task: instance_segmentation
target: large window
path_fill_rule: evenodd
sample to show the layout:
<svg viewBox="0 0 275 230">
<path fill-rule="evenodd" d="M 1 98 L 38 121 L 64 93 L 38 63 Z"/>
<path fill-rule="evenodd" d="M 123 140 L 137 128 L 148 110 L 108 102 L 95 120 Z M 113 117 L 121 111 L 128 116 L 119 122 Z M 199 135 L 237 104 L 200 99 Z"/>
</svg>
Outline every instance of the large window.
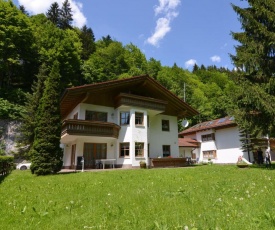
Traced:
<svg viewBox="0 0 275 230">
<path fill-rule="evenodd" d="M 129 157 L 130 155 L 129 143 L 120 143 L 120 157 Z"/>
<path fill-rule="evenodd" d="M 106 112 L 90 111 L 87 110 L 85 116 L 85 120 L 98 121 L 107 122 L 107 114 Z"/>
<path fill-rule="evenodd" d="M 170 120 L 162 120 L 162 131 L 169 131 L 170 130 L 169 121 Z"/>
<path fill-rule="evenodd" d="M 216 150 L 211 150 L 209 151 L 203 151 L 203 158 L 206 159 L 212 159 L 216 158 Z"/>
<path fill-rule="evenodd" d="M 143 125 L 144 117 L 143 119 L 144 115 L 143 113 L 136 112 L 135 115 L 135 125 Z"/>
<path fill-rule="evenodd" d="M 163 157 L 167 157 L 171 156 L 170 147 L 170 145 L 163 145 Z"/>
<path fill-rule="evenodd" d="M 128 125 L 130 120 L 130 113 L 128 112 L 121 112 L 120 115 L 120 125 Z"/>
<path fill-rule="evenodd" d="M 138 157 L 143 157 L 144 155 L 144 143 L 138 142 L 136 142 L 135 145 L 135 156 Z"/>
<path fill-rule="evenodd" d="M 215 140 L 215 134 L 213 133 L 209 134 L 203 135 L 200 137 L 202 138 L 202 142 L 211 141 L 211 140 Z"/>
</svg>

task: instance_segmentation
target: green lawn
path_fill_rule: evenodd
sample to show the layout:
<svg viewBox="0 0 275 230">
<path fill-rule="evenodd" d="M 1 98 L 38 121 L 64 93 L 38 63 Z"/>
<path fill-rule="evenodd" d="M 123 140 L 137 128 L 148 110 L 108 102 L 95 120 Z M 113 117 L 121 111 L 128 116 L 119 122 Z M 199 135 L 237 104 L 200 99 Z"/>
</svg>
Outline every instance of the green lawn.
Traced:
<svg viewBox="0 0 275 230">
<path fill-rule="evenodd" d="M 209 229 L 275 229 L 275 170 L 268 170 L 264 168 L 256 168 L 240 169 L 235 166 L 206 165 L 187 168 L 117 170 L 64 174 L 36 177 L 28 171 L 14 171 L 0 182 L 0 229 L 68 229 L 128 229 L 188 229 Z"/>
</svg>

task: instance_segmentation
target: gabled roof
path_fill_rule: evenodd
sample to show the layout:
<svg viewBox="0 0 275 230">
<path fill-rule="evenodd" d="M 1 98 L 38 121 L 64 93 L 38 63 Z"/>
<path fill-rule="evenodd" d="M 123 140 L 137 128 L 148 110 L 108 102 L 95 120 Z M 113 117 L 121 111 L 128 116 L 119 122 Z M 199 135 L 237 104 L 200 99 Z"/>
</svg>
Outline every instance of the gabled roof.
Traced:
<svg viewBox="0 0 275 230">
<path fill-rule="evenodd" d="M 180 136 L 183 136 L 193 134 L 197 132 L 204 131 L 204 130 L 213 129 L 215 130 L 220 129 L 237 126 L 236 122 L 234 121 L 234 117 L 223 117 L 225 118 L 221 118 L 209 121 L 204 122 L 197 124 L 192 127 L 185 130 L 179 133 Z"/>
<path fill-rule="evenodd" d="M 184 138 L 178 138 L 178 143 L 179 147 L 191 147 L 196 148 L 200 146 L 200 143 L 197 141 L 193 139 L 186 137 Z"/>
<path fill-rule="evenodd" d="M 108 81 L 94 84 L 90 84 L 76 87 L 68 88 L 63 93 L 61 100 L 61 115 L 64 119 L 66 115 L 81 102 L 89 103 L 98 105 L 102 105 L 111 107 L 115 107 L 115 97 L 121 93 L 125 93 L 155 99 L 166 101 L 167 103 L 166 109 L 163 114 L 177 116 L 180 118 L 193 116 L 198 114 L 197 111 L 174 94 L 168 90 L 155 80 L 147 75 L 140 76 L 132 77 L 124 79 Z"/>
</svg>

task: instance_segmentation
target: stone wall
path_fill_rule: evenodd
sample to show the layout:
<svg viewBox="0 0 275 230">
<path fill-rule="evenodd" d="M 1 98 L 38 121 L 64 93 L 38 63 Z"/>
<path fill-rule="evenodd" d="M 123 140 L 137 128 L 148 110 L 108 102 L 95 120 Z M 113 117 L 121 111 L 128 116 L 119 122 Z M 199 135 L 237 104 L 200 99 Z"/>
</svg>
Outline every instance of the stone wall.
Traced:
<svg viewBox="0 0 275 230">
<path fill-rule="evenodd" d="M 16 141 L 20 136 L 19 128 L 20 126 L 20 122 L 16 121 L 6 120 L 0 120 L 0 151 L 4 151 L 6 155 L 13 155 L 13 153 L 18 151 L 17 147 L 16 146 Z"/>
</svg>

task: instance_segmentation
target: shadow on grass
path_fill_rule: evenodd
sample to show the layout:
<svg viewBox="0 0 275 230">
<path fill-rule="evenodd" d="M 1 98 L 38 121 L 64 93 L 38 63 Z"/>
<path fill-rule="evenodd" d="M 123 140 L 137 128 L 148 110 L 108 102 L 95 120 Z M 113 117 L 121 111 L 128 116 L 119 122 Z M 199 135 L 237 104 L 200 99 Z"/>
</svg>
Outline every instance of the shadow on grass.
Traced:
<svg viewBox="0 0 275 230">
<path fill-rule="evenodd" d="M 267 166 L 266 164 L 258 165 L 260 164 L 255 164 L 248 166 L 251 168 L 257 169 L 268 170 L 275 170 L 275 163 L 273 163 L 269 166 Z"/>
<path fill-rule="evenodd" d="M 11 173 L 6 173 L 8 174 L 0 175 L 0 185 L 5 179 L 5 178 L 9 176 L 10 174 Z"/>
</svg>

